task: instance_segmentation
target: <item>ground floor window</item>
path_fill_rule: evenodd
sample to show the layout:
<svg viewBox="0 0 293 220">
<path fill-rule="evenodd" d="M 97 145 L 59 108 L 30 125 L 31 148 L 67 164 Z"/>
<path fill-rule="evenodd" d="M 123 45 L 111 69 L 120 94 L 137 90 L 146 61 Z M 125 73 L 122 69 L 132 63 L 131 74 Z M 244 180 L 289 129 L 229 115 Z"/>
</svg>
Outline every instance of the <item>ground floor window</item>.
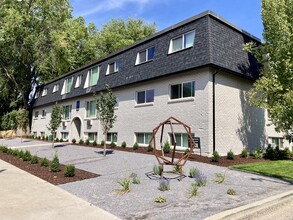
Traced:
<svg viewBox="0 0 293 220">
<path fill-rule="evenodd" d="M 117 142 L 118 134 L 119 133 L 114 132 L 110 132 L 112 133 L 107 133 L 107 142 Z"/>
<path fill-rule="evenodd" d="M 188 148 L 189 145 L 189 141 L 187 133 L 175 133 L 176 145 L 177 147 L 181 147 Z M 172 147 L 173 145 L 174 147 L 175 140 L 174 142 L 173 135 L 171 134 L 169 134 Z M 192 135 L 193 137 L 193 134 Z"/>
<path fill-rule="evenodd" d="M 88 135 L 88 139 L 90 142 L 97 141 L 97 133 L 95 132 L 89 132 Z"/>
<path fill-rule="evenodd" d="M 270 143 L 272 144 L 272 147 L 276 147 L 281 148 L 283 147 L 283 138 L 273 137 L 268 138 L 270 139 Z"/>
<path fill-rule="evenodd" d="M 41 137 L 45 137 L 45 132 L 41 132 Z"/>
<path fill-rule="evenodd" d="M 152 136 L 152 133 L 136 133 L 136 141 L 139 145 L 140 144 L 148 145 L 150 140 L 151 140 Z"/>
<path fill-rule="evenodd" d="M 69 133 L 67 132 L 61 132 L 61 136 L 64 141 L 67 141 L 68 139 Z"/>
<path fill-rule="evenodd" d="M 37 132 L 33 132 L 34 139 L 35 138 L 37 137 Z"/>
</svg>

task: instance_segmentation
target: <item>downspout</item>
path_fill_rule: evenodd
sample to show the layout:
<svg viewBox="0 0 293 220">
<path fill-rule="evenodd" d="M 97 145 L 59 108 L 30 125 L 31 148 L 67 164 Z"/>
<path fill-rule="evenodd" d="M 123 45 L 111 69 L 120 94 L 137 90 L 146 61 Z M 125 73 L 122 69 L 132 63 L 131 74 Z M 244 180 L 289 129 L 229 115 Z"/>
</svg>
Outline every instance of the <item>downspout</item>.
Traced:
<svg viewBox="0 0 293 220">
<path fill-rule="evenodd" d="M 213 152 L 217 151 L 216 150 L 216 143 L 215 132 L 216 134 L 215 125 L 216 116 L 215 105 L 216 104 L 215 97 L 215 80 L 216 76 L 220 71 L 222 69 L 219 69 L 215 71 L 212 76 L 212 80 L 213 84 L 212 89 L 212 99 L 213 113 L 213 117 L 212 115 L 213 119 L 212 118 L 213 126 Z"/>
</svg>

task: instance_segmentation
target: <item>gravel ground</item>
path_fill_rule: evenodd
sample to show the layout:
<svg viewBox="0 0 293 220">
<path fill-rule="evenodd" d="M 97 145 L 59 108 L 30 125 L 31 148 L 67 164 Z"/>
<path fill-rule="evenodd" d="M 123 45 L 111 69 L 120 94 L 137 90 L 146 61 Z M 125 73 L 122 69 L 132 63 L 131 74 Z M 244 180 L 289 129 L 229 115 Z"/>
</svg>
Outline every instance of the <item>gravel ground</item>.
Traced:
<svg viewBox="0 0 293 220">
<path fill-rule="evenodd" d="M 3 143 L 8 146 L 15 147 L 23 146 L 28 147 L 32 154 L 36 154 L 40 157 L 46 157 L 51 160 L 56 151 L 61 163 L 65 164 L 70 163 L 74 164 L 78 168 L 102 175 L 100 177 L 61 185 L 59 187 L 107 211 L 124 219 L 202 219 L 225 210 L 233 208 L 253 202 L 289 190 L 293 189 L 293 184 L 280 180 L 228 169 L 224 167 L 188 161 L 184 168 L 186 177 L 179 181 L 175 178 L 170 180 L 170 191 L 161 192 L 158 188 L 159 184 L 159 179 L 155 177 L 151 180 L 146 174 L 152 172 L 153 165 L 157 163 L 156 158 L 151 155 L 115 151 L 105 157 L 101 154 L 100 149 L 95 148 L 75 146 L 71 145 L 65 146 L 60 146 L 52 149 L 49 144 L 45 145 L 44 142 L 38 142 L 30 140 L 22 145 L 18 139 L 11 140 L 0 140 L 0 144 Z M 194 179 L 188 177 L 189 168 L 196 167 L 207 176 L 208 182 L 206 186 L 199 188 L 198 195 L 190 199 L 187 198 L 188 192 Z M 118 194 L 119 185 L 117 181 L 128 176 L 134 172 L 140 177 L 141 184 L 136 185 L 132 184 L 130 193 L 122 195 Z M 219 185 L 213 181 L 216 173 L 222 173 L 225 177 L 225 183 Z M 167 199 L 166 203 L 159 204 L 154 202 L 154 198 L 159 195 L 163 195 Z M 235 189 L 237 194 L 233 196 L 227 194 L 227 189 Z M 42 144 L 39 148 L 37 144 Z"/>
</svg>

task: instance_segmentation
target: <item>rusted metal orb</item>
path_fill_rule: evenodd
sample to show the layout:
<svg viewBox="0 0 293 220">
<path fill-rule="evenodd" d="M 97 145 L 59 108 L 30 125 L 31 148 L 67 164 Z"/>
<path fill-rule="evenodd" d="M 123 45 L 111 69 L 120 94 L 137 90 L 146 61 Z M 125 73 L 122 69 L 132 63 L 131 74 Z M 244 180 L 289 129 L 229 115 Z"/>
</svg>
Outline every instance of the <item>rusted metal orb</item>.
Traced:
<svg viewBox="0 0 293 220">
<path fill-rule="evenodd" d="M 193 151 L 194 145 L 190 127 L 184 123 L 173 117 L 171 117 L 166 120 L 160 123 L 157 127 L 153 129 L 152 137 L 149 143 L 149 145 L 153 147 L 153 151 L 156 158 L 162 169 L 164 171 L 164 165 L 168 165 L 179 166 L 180 170 L 180 174 L 182 177 L 182 169 L 185 164 Z M 184 153 L 181 158 L 175 158 L 175 154 L 177 143 L 175 132 L 186 133 L 188 137 L 188 147 L 189 151 Z M 164 139 L 167 140 L 169 139 L 169 136 L 172 140 L 173 149 L 171 151 L 171 156 L 166 157 L 163 150 L 164 146 Z M 162 173 L 163 176 L 163 171 Z"/>
</svg>

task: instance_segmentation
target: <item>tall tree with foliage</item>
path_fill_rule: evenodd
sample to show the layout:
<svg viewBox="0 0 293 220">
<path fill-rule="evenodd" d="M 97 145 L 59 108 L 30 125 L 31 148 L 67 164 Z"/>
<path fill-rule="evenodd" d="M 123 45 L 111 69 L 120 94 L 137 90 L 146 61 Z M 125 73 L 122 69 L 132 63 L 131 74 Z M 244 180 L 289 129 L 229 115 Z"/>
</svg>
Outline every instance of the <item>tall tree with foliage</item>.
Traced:
<svg viewBox="0 0 293 220">
<path fill-rule="evenodd" d="M 22 141 L 22 135 L 23 137 L 22 132 L 24 131 L 26 132 L 28 127 L 29 119 L 29 114 L 27 110 L 23 109 L 19 109 L 16 116 L 17 122 L 17 126 L 21 131 L 21 143 Z"/>
<path fill-rule="evenodd" d="M 60 125 L 62 121 L 62 116 L 64 112 L 64 108 L 56 103 L 52 108 L 51 117 L 49 124 L 47 127 L 51 132 L 52 136 L 52 148 L 54 148 L 54 144 L 55 136 L 56 132 Z"/>
<path fill-rule="evenodd" d="M 111 89 L 109 85 L 106 85 L 106 93 L 101 92 L 100 95 L 99 99 L 97 99 L 97 117 L 100 121 L 102 127 L 104 138 L 104 151 L 103 153 L 105 157 L 106 155 L 106 146 L 107 134 L 109 131 L 113 126 L 117 118 L 114 111 L 116 103 L 116 98 L 113 94 Z"/>
<path fill-rule="evenodd" d="M 97 52 L 100 57 L 110 54 L 124 47 L 132 44 L 139 40 L 143 39 L 155 33 L 156 31 L 156 27 L 155 23 L 149 24 L 140 19 L 129 18 L 126 22 L 122 19 L 114 19 L 110 20 L 107 24 L 103 25 L 102 29 L 98 32 L 98 42 Z"/>
<path fill-rule="evenodd" d="M 252 52 L 263 66 L 260 73 L 260 78 L 255 82 L 254 87 L 250 92 L 250 100 L 255 105 L 267 109 L 272 122 L 276 127 L 277 131 L 283 131 L 289 133 L 293 131 L 293 32 L 293 5 L 292 0 L 262 0 L 262 17 L 264 28 L 263 39 L 264 37 L 264 43 L 258 47 L 250 42 L 246 47 L 246 49 Z"/>
</svg>

